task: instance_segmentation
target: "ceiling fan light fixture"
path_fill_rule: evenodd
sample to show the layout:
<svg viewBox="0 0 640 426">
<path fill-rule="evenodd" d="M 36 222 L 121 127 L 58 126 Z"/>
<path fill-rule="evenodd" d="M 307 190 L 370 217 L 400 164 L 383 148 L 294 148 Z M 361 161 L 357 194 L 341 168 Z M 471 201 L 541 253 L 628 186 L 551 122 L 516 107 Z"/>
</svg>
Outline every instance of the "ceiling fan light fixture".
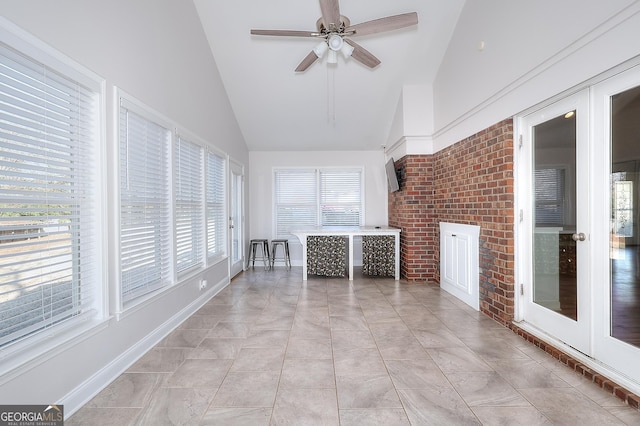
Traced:
<svg viewBox="0 0 640 426">
<path fill-rule="evenodd" d="M 338 55 L 337 51 L 330 49 L 328 55 L 328 63 L 331 64 L 335 64 L 339 61 L 337 59 Z"/>
<path fill-rule="evenodd" d="M 344 57 L 347 58 L 351 56 L 355 48 L 349 44 L 348 43 L 344 43 L 342 48 L 340 50 Z"/>
<path fill-rule="evenodd" d="M 313 51 L 318 58 L 322 58 L 327 50 L 328 50 L 328 45 L 326 41 L 321 41 L 313 50 Z"/>
<path fill-rule="evenodd" d="M 328 45 L 331 50 L 336 52 L 341 50 L 344 44 L 342 37 L 336 34 L 334 34 L 328 37 Z"/>
</svg>

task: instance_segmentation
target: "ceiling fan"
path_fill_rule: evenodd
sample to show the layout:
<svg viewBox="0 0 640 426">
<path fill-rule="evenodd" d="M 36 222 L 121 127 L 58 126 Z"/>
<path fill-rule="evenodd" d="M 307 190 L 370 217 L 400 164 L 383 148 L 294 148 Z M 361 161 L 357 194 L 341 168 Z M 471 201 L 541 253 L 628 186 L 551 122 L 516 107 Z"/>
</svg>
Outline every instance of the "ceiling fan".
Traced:
<svg viewBox="0 0 640 426">
<path fill-rule="evenodd" d="M 351 26 L 349 19 L 339 13 L 339 0 L 319 0 L 322 14 L 316 23 L 317 31 L 279 30 L 267 30 L 251 29 L 251 35 L 302 37 L 310 37 L 323 39 L 302 61 L 294 71 L 303 72 L 328 51 L 328 63 L 337 63 L 337 55 L 340 51 L 346 57 L 350 56 L 370 68 L 375 68 L 381 61 L 368 51 L 348 37 L 360 36 L 394 30 L 418 24 L 417 12 L 395 15 L 369 21 Z"/>
</svg>

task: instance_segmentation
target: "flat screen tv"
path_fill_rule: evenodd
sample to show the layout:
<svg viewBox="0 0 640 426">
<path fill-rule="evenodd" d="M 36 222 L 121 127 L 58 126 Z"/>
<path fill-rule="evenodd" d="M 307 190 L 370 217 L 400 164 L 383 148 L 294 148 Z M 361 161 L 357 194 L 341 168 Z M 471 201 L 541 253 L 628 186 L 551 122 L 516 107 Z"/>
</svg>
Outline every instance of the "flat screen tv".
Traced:
<svg viewBox="0 0 640 426">
<path fill-rule="evenodd" d="M 395 168 L 395 164 L 393 158 L 390 158 L 386 164 L 386 173 L 390 192 L 394 192 L 399 190 L 399 184 Z"/>
</svg>

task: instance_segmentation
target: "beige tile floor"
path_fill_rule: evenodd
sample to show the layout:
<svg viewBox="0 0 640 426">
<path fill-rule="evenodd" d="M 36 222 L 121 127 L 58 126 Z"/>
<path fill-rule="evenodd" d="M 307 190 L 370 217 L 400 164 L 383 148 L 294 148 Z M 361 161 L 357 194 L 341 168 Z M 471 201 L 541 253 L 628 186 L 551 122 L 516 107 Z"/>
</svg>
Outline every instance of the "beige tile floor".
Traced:
<svg viewBox="0 0 640 426">
<path fill-rule="evenodd" d="M 640 425 L 640 413 L 622 403 L 489 318 L 474 311 L 434 285 L 399 282 L 389 279 L 359 277 L 351 283 L 347 279 L 314 277 L 303 283 L 300 268 L 268 270 L 257 269 L 244 273 L 76 413 L 66 422 L 67 426 L 105 424 L 130 425 L 410 425 Z"/>
</svg>

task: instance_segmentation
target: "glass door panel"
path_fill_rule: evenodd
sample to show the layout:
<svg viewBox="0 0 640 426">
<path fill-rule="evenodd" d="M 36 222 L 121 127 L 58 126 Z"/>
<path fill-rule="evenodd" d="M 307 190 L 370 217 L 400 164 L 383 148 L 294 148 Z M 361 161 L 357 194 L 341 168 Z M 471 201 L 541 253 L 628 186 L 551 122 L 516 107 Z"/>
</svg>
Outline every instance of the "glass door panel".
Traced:
<svg viewBox="0 0 640 426">
<path fill-rule="evenodd" d="M 609 292 L 610 296 L 610 336 L 640 348 L 640 239 L 638 234 L 639 208 L 637 195 L 640 182 L 640 86 L 612 95 L 610 101 L 611 119 L 611 146 L 610 187 L 611 201 L 610 205 L 611 235 Z"/>
<path fill-rule="evenodd" d="M 534 260 L 533 301 L 537 304 L 577 321 L 577 268 L 578 260 L 575 242 L 572 237 L 576 232 L 576 193 L 575 189 L 576 153 L 576 111 L 572 110 L 537 125 L 533 126 L 534 188 L 534 248 L 533 252 Z"/>
</svg>

